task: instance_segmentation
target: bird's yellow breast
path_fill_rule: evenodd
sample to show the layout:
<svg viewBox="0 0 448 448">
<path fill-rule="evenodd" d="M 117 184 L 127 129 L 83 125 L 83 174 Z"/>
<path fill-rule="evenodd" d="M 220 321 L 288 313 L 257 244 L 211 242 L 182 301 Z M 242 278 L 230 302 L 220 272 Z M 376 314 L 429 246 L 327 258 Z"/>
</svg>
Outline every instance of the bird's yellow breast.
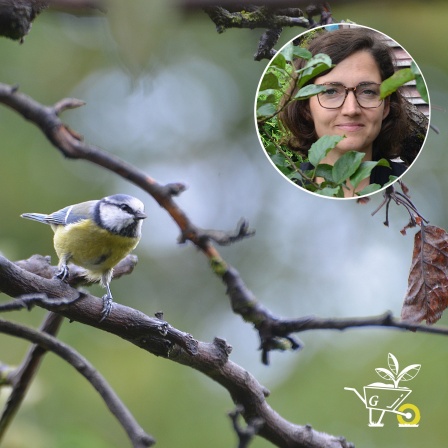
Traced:
<svg viewBox="0 0 448 448">
<path fill-rule="evenodd" d="M 54 233 L 54 246 L 59 259 L 64 259 L 69 260 L 75 264 L 88 269 L 93 274 L 99 275 L 112 268 L 135 248 L 139 241 L 139 238 L 125 237 L 114 234 L 98 226 L 92 220 L 85 220 L 65 226 L 52 226 Z"/>
</svg>

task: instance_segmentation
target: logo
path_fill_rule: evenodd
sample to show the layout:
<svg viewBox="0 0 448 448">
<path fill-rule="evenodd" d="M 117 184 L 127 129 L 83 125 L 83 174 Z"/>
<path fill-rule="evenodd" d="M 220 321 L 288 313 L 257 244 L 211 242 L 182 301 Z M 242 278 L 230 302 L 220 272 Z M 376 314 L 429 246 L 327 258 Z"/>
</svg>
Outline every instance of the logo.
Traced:
<svg viewBox="0 0 448 448">
<path fill-rule="evenodd" d="M 415 427 L 419 427 L 420 413 L 418 407 L 413 404 L 407 403 L 402 404 L 413 391 L 406 387 L 399 387 L 399 383 L 409 381 L 416 377 L 420 370 L 421 364 L 413 364 L 406 367 L 400 371 L 397 358 L 390 352 L 388 355 L 388 365 L 389 369 L 379 367 L 375 369 L 376 373 L 383 379 L 392 382 L 388 383 L 375 382 L 363 387 L 363 395 L 354 388 L 344 387 L 345 390 L 353 391 L 364 404 L 369 411 L 369 427 L 383 427 L 382 419 L 385 413 L 388 412 L 395 414 L 398 421 L 398 426 L 406 428 Z"/>
</svg>

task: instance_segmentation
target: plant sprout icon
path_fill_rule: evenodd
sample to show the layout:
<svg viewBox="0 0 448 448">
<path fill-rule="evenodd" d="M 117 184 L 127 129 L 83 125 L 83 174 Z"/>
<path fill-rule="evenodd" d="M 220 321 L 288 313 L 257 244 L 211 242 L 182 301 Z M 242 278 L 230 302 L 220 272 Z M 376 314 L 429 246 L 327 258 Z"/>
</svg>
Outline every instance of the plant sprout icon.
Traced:
<svg viewBox="0 0 448 448">
<path fill-rule="evenodd" d="M 405 399 L 409 396 L 412 390 L 406 387 L 399 387 L 399 383 L 412 380 L 420 372 L 421 364 L 413 364 L 406 367 L 400 371 L 397 358 L 391 353 L 388 354 L 388 363 L 389 369 L 383 368 L 376 368 L 375 371 L 381 378 L 392 382 L 394 384 L 374 383 L 364 387 L 364 397 L 354 388 L 345 387 L 344 390 L 353 390 L 369 410 L 369 427 L 383 427 L 382 418 L 386 412 L 391 412 L 397 415 L 397 419 L 400 427 L 417 427 L 420 420 L 420 412 L 416 405 L 408 403 L 402 404 Z"/>
</svg>

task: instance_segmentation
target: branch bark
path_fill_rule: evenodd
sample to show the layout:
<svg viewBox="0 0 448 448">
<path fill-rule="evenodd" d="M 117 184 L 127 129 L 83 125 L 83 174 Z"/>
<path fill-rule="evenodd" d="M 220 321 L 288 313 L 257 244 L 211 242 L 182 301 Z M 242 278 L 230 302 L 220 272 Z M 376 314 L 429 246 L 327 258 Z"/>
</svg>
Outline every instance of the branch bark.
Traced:
<svg viewBox="0 0 448 448">
<path fill-rule="evenodd" d="M 57 279 L 50 280 L 39 277 L 20 268 L 5 258 L 0 256 L 0 291 L 13 296 L 44 292 L 48 299 L 43 299 L 41 294 L 36 297 L 37 305 L 76 321 L 105 330 L 118 336 L 157 356 L 161 356 L 196 370 L 211 378 L 227 390 L 235 404 L 242 406 L 242 415 L 249 424 L 255 420 L 264 422 L 259 434 L 279 447 L 316 448 L 328 447 L 333 448 L 349 448 L 354 446 L 344 439 L 316 431 L 309 426 L 296 425 L 286 420 L 270 407 L 266 401 L 269 391 L 263 386 L 248 372 L 238 365 L 229 360 L 231 348 L 225 341 L 217 338 L 211 343 L 195 341 L 192 336 L 174 328 L 166 322 L 156 318 L 151 318 L 134 309 L 115 303 L 108 319 L 102 322 L 98 322 L 102 307 L 102 299 L 80 292 Z M 49 350 L 48 339 L 32 340 Z M 0 320 L 0 331 L 11 331 L 8 323 L 4 324 Z M 61 307 L 55 299 L 65 299 L 72 302 Z"/>
<path fill-rule="evenodd" d="M 21 325 L 0 319 L 0 332 L 24 339 L 38 345 L 38 350 L 43 351 L 51 351 L 59 356 L 71 365 L 83 376 L 87 379 L 103 398 L 112 414 L 116 417 L 127 433 L 131 441 L 134 448 L 144 448 L 152 446 L 156 441 L 140 427 L 130 412 L 125 406 L 107 382 L 95 368 L 84 358 L 73 349 L 50 335 L 36 331 Z"/>
</svg>

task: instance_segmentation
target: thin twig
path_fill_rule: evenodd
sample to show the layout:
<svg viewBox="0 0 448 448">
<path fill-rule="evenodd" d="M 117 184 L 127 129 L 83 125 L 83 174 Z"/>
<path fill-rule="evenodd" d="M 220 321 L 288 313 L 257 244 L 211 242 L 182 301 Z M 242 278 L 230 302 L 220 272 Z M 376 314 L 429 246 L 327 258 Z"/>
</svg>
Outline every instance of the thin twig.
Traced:
<svg viewBox="0 0 448 448">
<path fill-rule="evenodd" d="M 47 351 L 51 351 L 66 361 L 88 380 L 101 396 L 111 412 L 118 420 L 125 430 L 134 448 L 143 448 L 151 446 L 155 443 L 155 440 L 143 430 L 117 395 L 107 382 L 95 368 L 83 357 L 72 348 L 50 335 L 31 329 L 19 324 L 10 322 L 0 319 L 0 332 L 13 336 L 25 339 L 32 342 Z"/>
<path fill-rule="evenodd" d="M 0 443 L 24 399 L 29 388 L 38 370 L 43 357 L 48 351 L 42 347 L 37 345 L 33 345 L 25 357 L 22 365 L 13 372 L 8 375 L 9 382 L 12 386 L 12 390 L 9 396 L 0 419 Z M 64 317 L 50 312 L 45 318 L 40 328 L 41 333 L 46 333 L 50 335 L 55 336 L 58 332 Z"/>
</svg>

